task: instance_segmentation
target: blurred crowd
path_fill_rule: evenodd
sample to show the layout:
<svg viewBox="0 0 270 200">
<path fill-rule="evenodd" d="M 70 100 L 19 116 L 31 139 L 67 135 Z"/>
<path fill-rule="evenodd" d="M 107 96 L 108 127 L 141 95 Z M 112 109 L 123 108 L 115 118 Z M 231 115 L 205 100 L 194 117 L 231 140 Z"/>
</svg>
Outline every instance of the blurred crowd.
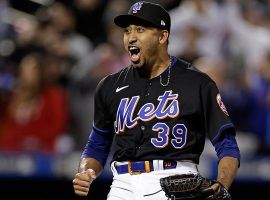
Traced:
<svg viewBox="0 0 270 200">
<path fill-rule="evenodd" d="M 124 50 L 122 41 L 123 31 L 113 24 L 113 17 L 119 14 L 125 13 L 134 1 L 120 0 L 48 0 L 29 11 L 19 10 L 19 1 L 0 0 L 0 150 L 53 153 L 68 153 L 75 150 L 81 151 L 88 138 L 93 118 L 93 97 L 97 83 L 103 77 L 129 65 L 130 63 L 128 55 Z M 169 49 L 170 54 L 193 63 L 197 68 L 206 73 L 215 80 L 220 90 L 222 97 L 239 134 L 245 137 L 255 138 L 252 142 L 256 153 L 270 154 L 270 0 L 164 0 L 159 2 L 170 11 L 172 22 Z"/>
</svg>

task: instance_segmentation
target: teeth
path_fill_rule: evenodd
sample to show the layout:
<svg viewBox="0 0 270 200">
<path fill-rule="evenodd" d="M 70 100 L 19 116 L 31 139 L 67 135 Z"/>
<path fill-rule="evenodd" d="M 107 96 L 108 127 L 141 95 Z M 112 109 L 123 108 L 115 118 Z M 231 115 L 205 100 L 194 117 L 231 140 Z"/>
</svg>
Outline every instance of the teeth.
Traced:
<svg viewBox="0 0 270 200">
<path fill-rule="evenodd" d="M 135 50 L 139 48 L 136 47 L 129 47 L 129 50 Z"/>
<path fill-rule="evenodd" d="M 132 47 L 129 47 L 129 50 L 131 54 L 138 54 L 140 51 L 140 49 L 134 46 L 130 46 Z"/>
</svg>

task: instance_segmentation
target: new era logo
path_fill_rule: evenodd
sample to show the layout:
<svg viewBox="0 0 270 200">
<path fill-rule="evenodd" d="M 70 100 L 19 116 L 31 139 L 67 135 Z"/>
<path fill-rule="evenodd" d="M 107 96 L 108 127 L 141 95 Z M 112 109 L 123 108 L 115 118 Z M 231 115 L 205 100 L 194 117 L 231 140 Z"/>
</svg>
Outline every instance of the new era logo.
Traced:
<svg viewBox="0 0 270 200">
<path fill-rule="evenodd" d="M 162 20 L 161 19 L 161 24 L 162 26 L 166 26 L 166 23 Z"/>
</svg>

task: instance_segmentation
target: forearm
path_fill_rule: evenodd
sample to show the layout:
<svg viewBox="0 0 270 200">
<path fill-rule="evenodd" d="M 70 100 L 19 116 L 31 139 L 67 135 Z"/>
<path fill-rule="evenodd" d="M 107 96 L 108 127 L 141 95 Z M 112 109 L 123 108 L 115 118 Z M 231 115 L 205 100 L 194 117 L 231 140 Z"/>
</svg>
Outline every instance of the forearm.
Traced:
<svg viewBox="0 0 270 200">
<path fill-rule="evenodd" d="M 218 170 L 218 175 L 217 180 L 224 185 L 225 188 L 229 189 L 236 175 L 239 163 L 238 159 L 233 157 L 224 157 L 219 161 Z"/>
<path fill-rule="evenodd" d="M 81 158 L 78 171 L 81 172 L 86 171 L 88 169 L 93 169 L 95 172 L 96 176 L 99 176 L 103 169 L 103 167 L 101 163 L 95 159 L 93 158 Z"/>
</svg>

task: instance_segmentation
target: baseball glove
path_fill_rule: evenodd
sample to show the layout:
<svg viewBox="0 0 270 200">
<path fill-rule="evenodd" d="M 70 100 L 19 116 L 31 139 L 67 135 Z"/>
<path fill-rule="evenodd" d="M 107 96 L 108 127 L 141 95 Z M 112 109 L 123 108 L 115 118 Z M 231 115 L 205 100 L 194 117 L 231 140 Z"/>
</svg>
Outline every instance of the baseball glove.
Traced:
<svg viewBox="0 0 270 200">
<path fill-rule="evenodd" d="M 184 174 L 182 175 L 175 175 L 163 178 L 160 179 L 160 184 L 162 189 L 165 193 L 168 198 L 168 200 L 200 200 L 231 200 L 231 197 L 229 193 L 225 187 L 220 183 L 216 181 L 208 179 L 203 177 L 199 174 Z M 220 186 L 220 190 L 219 190 L 218 194 L 213 194 L 215 193 L 213 189 L 210 187 L 217 182 Z"/>
</svg>

